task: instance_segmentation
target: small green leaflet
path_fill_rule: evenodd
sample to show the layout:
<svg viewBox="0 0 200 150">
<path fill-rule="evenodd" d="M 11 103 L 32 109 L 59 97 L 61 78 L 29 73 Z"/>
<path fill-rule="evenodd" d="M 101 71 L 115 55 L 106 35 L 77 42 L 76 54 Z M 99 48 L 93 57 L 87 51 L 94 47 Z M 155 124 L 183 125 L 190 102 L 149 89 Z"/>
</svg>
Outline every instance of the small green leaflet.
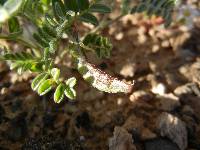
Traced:
<svg viewBox="0 0 200 150">
<path fill-rule="evenodd" d="M 108 6 L 101 4 L 93 4 L 89 9 L 90 12 L 94 12 L 103 13 L 110 13 L 111 11 L 111 10 Z"/>
<path fill-rule="evenodd" d="M 71 10 L 76 12 L 80 12 L 85 10 L 89 8 L 89 0 L 64 0 L 66 8 L 68 9 L 66 10 Z"/>
<path fill-rule="evenodd" d="M 129 13 L 130 9 L 130 0 L 122 0 L 121 5 L 121 13 L 124 14 L 124 15 Z"/>
<path fill-rule="evenodd" d="M 75 99 L 76 95 L 76 91 L 72 88 L 71 89 L 68 85 L 65 89 L 64 94 L 65 92 L 66 97 L 67 97 L 72 100 Z"/>
<path fill-rule="evenodd" d="M 76 84 L 77 81 L 75 77 L 71 77 L 73 78 L 69 78 L 66 82 L 66 86 L 67 85 L 71 88 L 73 88 Z"/>
<path fill-rule="evenodd" d="M 18 69 L 19 72 L 21 72 L 29 70 L 33 72 L 36 71 L 40 71 L 44 70 L 42 68 L 43 63 L 40 60 L 40 58 L 38 58 L 31 54 L 26 52 L 18 52 L 16 53 L 9 53 L 3 54 L 2 58 L 7 61 L 11 61 L 10 64 L 10 69 Z"/>
<path fill-rule="evenodd" d="M 40 96 L 44 95 L 49 92 L 52 88 L 53 80 L 52 79 L 48 79 L 44 81 L 40 84 L 40 85 L 38 89 L 38 93 Z"/>
<path fill-rule="evenodd" d="M 101 36 L 97 34 L 89 34 L 84 38 L 83 43 L 83 44 L 95 50 L 96 53 L 99 58 L 109 58 L 110 56 L 111 51 L 112 49 L 112 45 L 109 39 L 105 37 Z"/>
<path fill-rule="evenodd" d="M 20 29 L 20 25 L 18 19 L 15 17 L 13 17 L 9 19 L 8 22 L 9 29 L 10 33 L 13 33 L 18 32 L 22 29 Z"/>
<path fill-rule="evenodd" d="M 60 69 L 56 68 L 54 68 L 51 70 L 51 74 L 53 78 L 56 82 L 58 82 L 60 74 Z"/>
<path fill-rule="evenodd" d="M 61 0 L 52 0 L 52 4 L 54 15 L 57 21 L 58 20 L 59 22 L 60 19 L 65 17 L 65 7 Z"/>
<path fill-rule="evenodd" d="M 65 87 L 64 84 L 61 83 L 61 85 L 60 83 L 56 89 L 56 90 L 54 94 L 54 99 L 55 103 L 59 103 L 63 100 L 64 96 Z"/>
<path fill-rule="evenodd" d="M 83 15 L 79 17 L 80 20 L 84 22 L 90 23 L 96 26 L 99 24 L 97 18 L 93 15 L 90 13 L 84 13 Z"/>
<path fill-rule="evenodd" d="M 157 16 L 161 16 L 165 21 L 165 27 L 169 26 L 172 20 L 172 13 L 174 8 L 178 2 L 177 0 L 163 0 L 155 1 L 149 0 L 151 1 L 147 0 L 144 0 L 141 2 L 136 6 L 132 8 L 131 12 L 132 14 L 135 13 L 140 13 L 144 12 L 149 16 L 155 15 Z"/>
<path fill-rule="evenodd" d="M 37 90 L 41 83 L 45 81 L 49 76 L 47 73 L 42 73 L 40 74 L 34 78 L 33 82 L 32 80 L 31 88 L 35 91 Z"/>
</svg>

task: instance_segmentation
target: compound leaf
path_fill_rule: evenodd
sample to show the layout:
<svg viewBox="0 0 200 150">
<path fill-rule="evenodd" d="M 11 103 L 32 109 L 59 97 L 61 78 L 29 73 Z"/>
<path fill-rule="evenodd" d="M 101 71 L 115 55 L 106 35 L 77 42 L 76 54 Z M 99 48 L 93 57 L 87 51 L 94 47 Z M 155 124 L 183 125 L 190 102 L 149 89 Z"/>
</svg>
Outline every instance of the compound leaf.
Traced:
<svg viewBox="0 0 200 150">
<path fill-rule="evenodd" d="M 97 34 L 89 34 L 84 38 L 83 43 L 83 44 L 95 50 L 96 53 L 99 58 L 108 58 L 110 57 L 110 53 L 112 48 L 112 44 L 111 43 L 108 39 L 108 38 L 101 36 Z"/>
</svg>

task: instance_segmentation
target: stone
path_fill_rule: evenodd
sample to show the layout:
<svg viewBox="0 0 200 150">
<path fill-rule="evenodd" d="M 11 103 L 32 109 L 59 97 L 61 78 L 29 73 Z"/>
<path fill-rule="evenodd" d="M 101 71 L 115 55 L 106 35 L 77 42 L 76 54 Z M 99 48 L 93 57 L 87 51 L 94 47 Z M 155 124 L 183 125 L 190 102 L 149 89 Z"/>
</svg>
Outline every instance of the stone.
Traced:
<svg viewBox="0 0 200 150">
<path fill-rule="evenodd" d="M 157 96 L 159 100 L 156 104 L 157 108 L 165 111 L 172 111 L 174 110 L 181 105 L 180 102 L 179 97 L 175 96 L 175 95 L 171 93 L 169 94 L 165 94 L 162 96 Z"/>
<path fill-rule="evenodd" d="M 122 127 L 115 127 L 113 135 L 113 137 L 109 138 L 109 150 L 136 150 L 136 148 L 134 144 L 133 143 L 132 135 L 127 132 L 127 130 Z"/>
<path fill-rule="evenodd" d="M 193 83 L 187 83 L 187 84 L 177 87 L 174 91 L 175 95 L 179 96 L 186 95 L 190 95 L 194 94 L 195 95 L 200 96 L 200 90 L 197 84 Z"/>
<path fill-rule="evenodd" d="M 194 62 L 196 63 L 192 64 L 191 69 L 192 74 L 192 78 L 193 82 L 198 83 L 199 87 L 200 85 L 200 61 L 198 62 Z"/>
<path fill-rule="evenodd" d="M 152 90 L 151 88 L 152 93 L 160 95 L 164 95 L 166 92 L 166 86 L 162 83 L 158 83 L 158 84 L 152 87 Z"/>
<path fill-rule="evenodd" d="M 188 142 L 187 135 L 187 131 L 185 123 L 181 120 L 175 116 L 172 115 L 168 113 L 164 112 L 159 116 L 156 125 L 157 123 L 157 128 L 159 129 L 161 136 L 169 138 L 171 140 L 178 145 L 178 146 L 181 150 L 185 150 L 187 148 Z"/>
<path fill-rule="evenodd" d="M 144 126 L 144 120 L 141 118 L 136 117 L 135 115 L 132 115 L 129 117 L 128 118 L 123 125 L 123 126 L 126 130 L 131 131 L 134 129 L 138 129 L 140 132 Z"/>
<path fill-rule="evenodd" d="M 132 133 L 134 138 L 135 136 L 137 140 L 138 141 L 142 140 L 143 141 L 148 139 L 152 139 L 157 137 L 158 136 L 149 129 L 145 127 L 145 121 L 141 118 L 136 117 L 135 115 L 131 115 L 125 122 L 123 125 L 123 129 L 124 127 L 127 131 Z M 136 135 L 136 136 L 134 135 L 135 133 Z"/>
<path fill-rule="evenodd" d="M 153 94 L 149 93 L 145 91 L 141 91 L 143 90 L 139 91 L 135 91 L 135 92 L 131 94 L 129 98 L 131 102 L 135 102 L 133 101 L 138 100 L 148 101 L 152 99 L 153 98 Z"/>
<path fill-rule="evenodd" d="M 134 64 L 128 64 L 124 65 L 120 71 L 120 74 L 125 77 L 133 77 L 135 73 L 136 69 L 136 65 Z"/>
</svg>

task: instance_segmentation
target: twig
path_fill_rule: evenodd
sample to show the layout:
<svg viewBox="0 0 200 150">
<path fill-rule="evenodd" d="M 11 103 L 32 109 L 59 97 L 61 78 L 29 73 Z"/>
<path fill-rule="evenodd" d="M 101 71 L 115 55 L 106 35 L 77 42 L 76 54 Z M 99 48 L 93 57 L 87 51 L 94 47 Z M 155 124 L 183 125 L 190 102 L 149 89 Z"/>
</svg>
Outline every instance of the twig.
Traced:
<svg viewBox="0 0 200 150">
<path fill-rule="evenodd" d="M 26 46 L 30 48 L 38 49 L 39 48 L 35 46 L 21 38 L 16 38 L 16 39 L 11 37 L 8 35 L 9 36 L 5 35 L 0 35 L 0 39 L 11 40 L 19 42 Z"/>
<path fill-rule="evenodd" d="M 96 33 L 101 30 L 109 26 L 119 20 L 125 15 L 122 14 L 120 15 L 114 19 L 106 22 L 103 22 L 98 26 L 92 30 L 91 31 L 90 33 Z"/>
</svg>

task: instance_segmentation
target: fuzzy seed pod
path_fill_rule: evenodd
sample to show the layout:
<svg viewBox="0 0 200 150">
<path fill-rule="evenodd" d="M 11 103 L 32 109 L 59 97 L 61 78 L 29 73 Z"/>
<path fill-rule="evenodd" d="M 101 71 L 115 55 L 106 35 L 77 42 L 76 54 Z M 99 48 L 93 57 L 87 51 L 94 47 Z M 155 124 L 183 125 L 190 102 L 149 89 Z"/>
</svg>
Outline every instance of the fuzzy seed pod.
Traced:
<svg viewBox="0 0 200 150">
<path fill-rule="evenodd" d="M 85 80 L 91 84 L 92 84 L 92 86 L 102 91 L 110 93 L 119 93 L 117 92 L 130 93 L 132 90 L 133 84 L 129 84 L 125 82 L 121 81 L 116 78 L 112 77 L 104 72 L 97 68 L 93 65 L 89 63 L 84 59 L 82 58 L 78 58 L 78 65 L 77 67 L 80 74 L 82 74 L 82 75 L 84 79 Z"/>
</svg>

